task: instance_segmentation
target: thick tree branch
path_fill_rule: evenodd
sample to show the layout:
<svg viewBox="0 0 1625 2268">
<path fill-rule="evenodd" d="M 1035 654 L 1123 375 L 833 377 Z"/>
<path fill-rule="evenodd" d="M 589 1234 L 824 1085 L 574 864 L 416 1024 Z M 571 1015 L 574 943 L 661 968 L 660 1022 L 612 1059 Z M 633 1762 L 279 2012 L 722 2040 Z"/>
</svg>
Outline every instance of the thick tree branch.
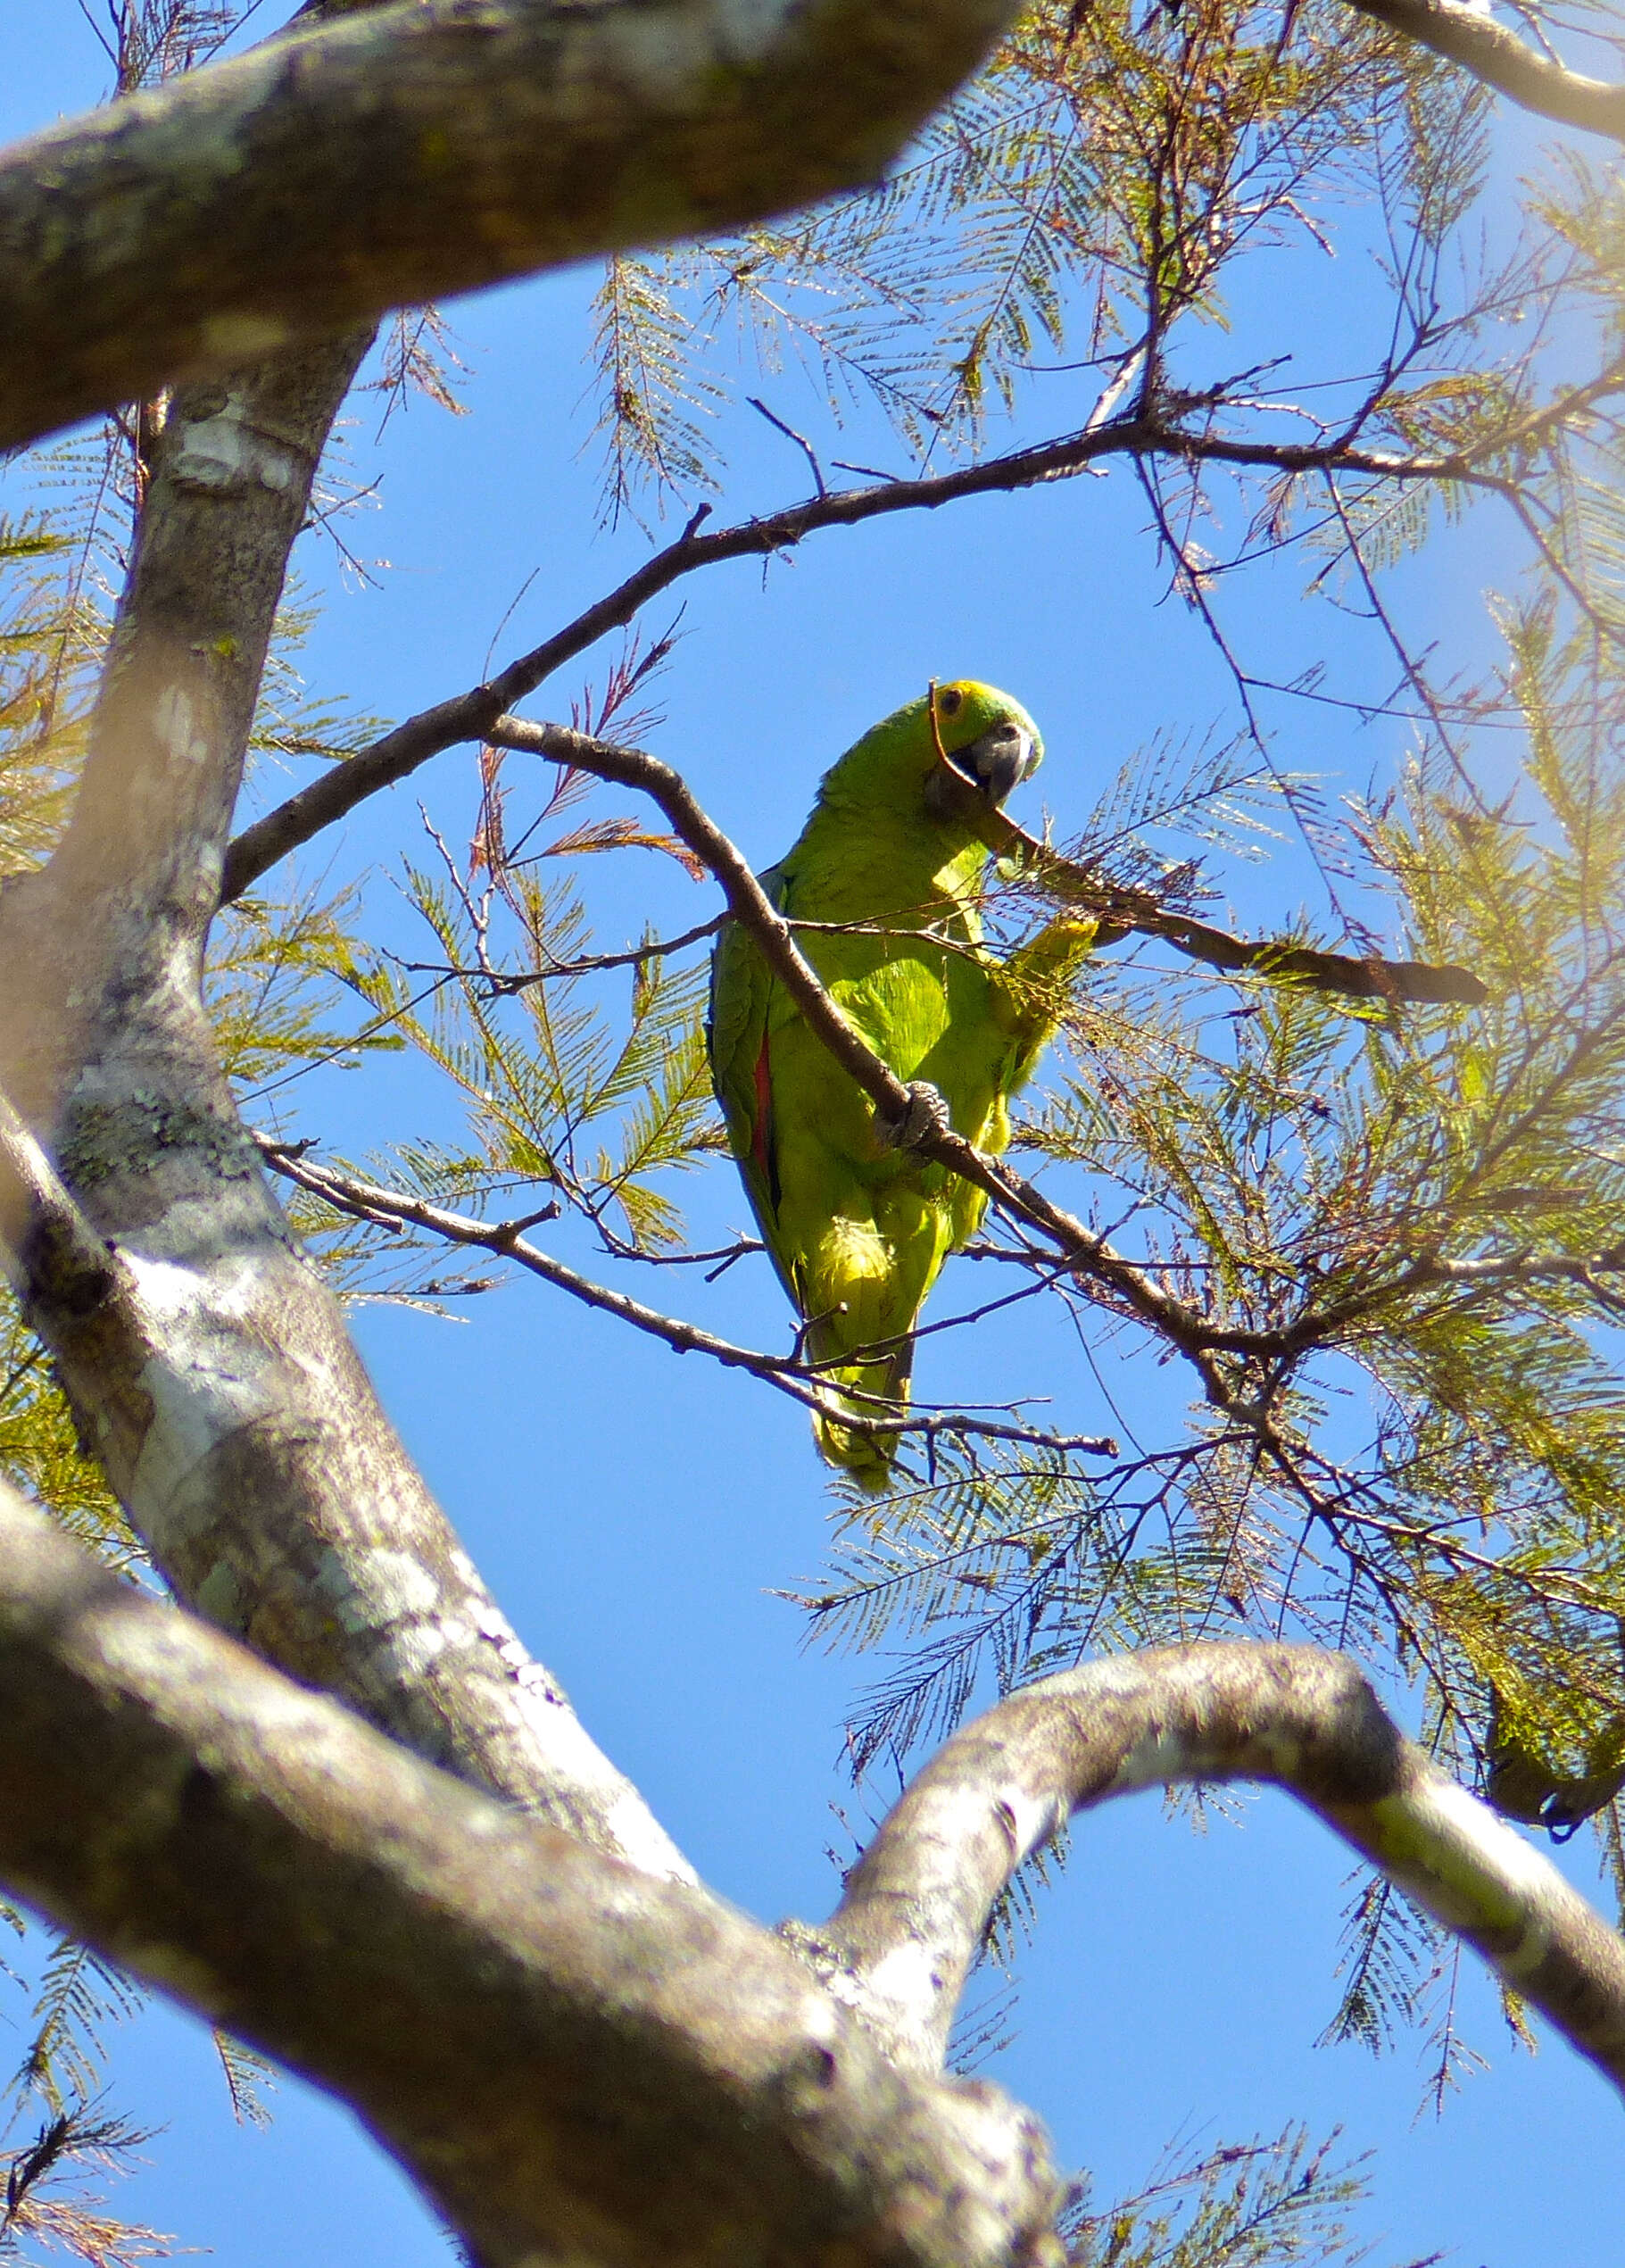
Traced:
<svg viewBox="0 0 1625 2268">
<path fill-rule="evenodd" d="M 836 1916 L 817 1937 L 855 1978 L 868 2005 L 890 2003 L 894 2050 L 921 2068 L 937 2068 L 963 1983 L 994 1902 L 1020 1863 L 1057 1832 L 1069 1815 L 1110 1797 L 1182 1781 L 1264 1780 L 1291 1792 L 1430 1913 L 1479 1949 L 1513 1990 L 1541 2010 L 1578 2051 L 1625 2089 L 1625 1943 L 1538 1852 L 1403 1738 L 1348 1658 L 1288 1646 L 1212 1644 L 1159 1649 L 1091 1664 L 1020 1691 L 957 1735 L 916 1780 L 857 1865 Z"/>
<path fill-rule="evenodd" d="M 743 8 L 712 0 L 402 0 L 303 29 L 16 145 L 0 163 L 0 335 L 15 343 L 0 401 L 0 447 L 12 447 L 185 375 L 233 366 L 383 312 L 608 251 L 734 226 L 871 181 L 978 63 L 1011 12 L 1005 0 L 775 0 Z"/>
<path fill-rule="evenodd" d="M 804 2268 L 1059 2268 L 1050 2222 L 1059 2195 L 1038 2124 L 992 2089 L 902 2074 L 783 1943 L 704 1890 L 643 1875 L 454 1782 L 200 1623 L 105 1574 L 7 1489 L 0 1492 L 0 1879 L 67 1929 L 349 2102 L 491 2268 L 590 2261 L 606 2268 L 707 2268 L 739 2259 Z"/>
<path fill-rule="evenodd" d="M 222 1076 L 202 996 L 201 960 L 269 630 L 317 461 L 368 335 L 359 331 L 175 394 L 157 439 L 73 822 L 46 868 L 8 884 L 0 904 L 0 1074 L 34 1141 L 61 1177 L 47 1189 L 18 1151 L 20 1292 L 135 1528 L 176 1591 L 294 1674 L 336 1693 L 429 1757 L 650 1871 L 683 1875 L 686 1864 L 629 1784 L 588 1739 L 561 1691 L 501 1614 L 378 1405 L 333 1295 L 295 1248 Z M 107 1256 L 99 1279 L 78 1265 L 68 1214 Z"/>
<path fill-rule="evenodd" d="M 305 1267 L 312 1298 L 302 1312 L 287 1292 L 268 1304 L 244 1252 L 218 1256 L 205 1267 L 155 1263 L 105 1241 L 63 1187 L 39 1144 L 0 1098 L 0 1237 L 9 1274 L 76 1394 L 86 1431 L 177 1589 L 195 1591 L 200 1608 L 313 1683 L 328 1687 L 415 1749 L 651 1873 L 692 1880 L 692 1871 L 632 1787 L 592 1743 L 557 1683 L 528 1656 L 398 1448 L 346 1339 L 327 1326 L 323 1290 Z M 258 1345 L 243 1319 L 261 1327 L 297 1325 L 296 1336 Z"/>
<path fill-rule="evenodd" d="M 1601 81 L 1574 71 L 1533 48 L 1491 15 L 1488 5 L 1471 4 L 1469 0 L 1350 0 L 1350 4 L 1441 56 L 1459 64 L 1478 79 L 1535 114 L 1618 141 L 1625 141 L 1625 86 Z"/>
</svg>

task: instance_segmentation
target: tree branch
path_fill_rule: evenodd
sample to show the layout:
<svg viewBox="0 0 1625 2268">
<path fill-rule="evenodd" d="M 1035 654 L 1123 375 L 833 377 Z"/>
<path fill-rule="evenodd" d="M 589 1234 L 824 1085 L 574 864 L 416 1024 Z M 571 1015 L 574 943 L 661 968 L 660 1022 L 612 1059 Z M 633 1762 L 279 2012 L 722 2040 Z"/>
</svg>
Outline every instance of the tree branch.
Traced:
<svg viewBox="0 0 1625 2268">
<path fill-rule="evenodd" d="M 335 1692 L 427 1757 L 651 1872 L 684 1875 L 687 1865 L 632 1787 L 589 1740 L 555 1681 L 519 1644 L 378 1405 L 333 1295 L 294 1248 L 222 1075 L 202 994 L 201 960 L 269 629 L 316 464 L 367 336 L 355 332 L 175 395 L 149 465 L 135 550 L 92 724 L 90 750 L 70 828 L 45 869 L 11 880 L 0 896 L 0 965 L 28 977 L 0 990 L 0 1076 L 26 1126 L 5 1129 L 16 1172 L 12 1229 L 25 1317 L 50 1347 L 80 1425 L 144 1543 L 177 1592 L 299 1677 Z M 64 1262 L 87 1238 L 105 1254 L 100 1275 Z"/>
<path fill-rule="evenodd" d="M 645 603 L 684 576 L 733 559 L 767 557 L 792 549 L 808 534 L 831 527 L 850 527 L 902 510 L 932 509 L 965 496 L 1032 485 L 1082 470 L 1099 456 L 1130 446 L 1126 426 L 1117 425 L 957 469 L 949 474 L 825 494 L 728 528 L 702 533 L 701 512 L 682 534 L 569 624 L 486 682 L 421 712 L 325 773 L 240 834 L 229 846 L 221 888 L 221 902 L 230 902 L 283 857 L 348 813 L 366 798 L 403 779 L 435 755 L 460 743 L 483 737 L 497 719 L 608 632 L 629 623 Z"/>
<path fill-rule="evenodd" d="M 1478 79 L 1535 114 L 1618 141 L 1625 141 L 1625 86 L 1601 81 L 1573 71 L 1526 45 L 1513 30 L 1494 20 L 1487 5 L 1470 4 L 1468 0 L 1348 0 L 1351 5 L 1443 57 L 1459 64 Z"/>
<path fill-rule="evenodd" d="M 196 1591 L 200 1608 L 434 1759 L 651 1874 L 692 1880 L 692 1870 L 628 1782 L 592 1743 L 559 1685 L 528 1656 L 402 1452 L 392 1472 L 385 1454 L 394 1440 L 346 1338 L 325 1328 L 326 1308 L 294 1311 L 291 1342 L 221 1327 L 213 1310 L 236 1292 L 251 1323 L 289 1323 L 286 1299 L 269 1315 L 242 1254 L 231 1256 L 198 1293 L 183 1266 L 154 1264 L 106 1242 L 63 1186 L 39 1144 L 0 1096 L 0 1235 L 9 1272 L 30 1317 L 62 1364 L 87 1439 L 162 1547 L 158 1564 Z"/>
<path fill-rule="evenodd" d="M 402 0 L 303 29 L 17 145 L 0 163 L 0 334 L 17 343 L 0 403 L 0 448 L 10 448 L 183 376 L 232 366 L 418 303 L 616 249 L 728 228 L 870 182 L 977 64 L 1009 16 L 1005 0 L 775 0 L 743 9 L 716 0 Z"/>
<path fill-rule="evenodd" d="M 494 720 L 606 634 L 630 622 L 644 604 L 686 575 L 722 562 L 792 550 L 810 534 L 914 510 L 933 510 L 973 495 L 1010 492 L 1074 477 L 1108 455 L 1152 454 L 1236 469 L 1304 474 L 1341 471 L 1402 481 L 1478 483 L 1502 495 L 1507 485 L 1482 469 L 1502 449 L 1538 444 L 1556 413 L 1551 407 L 1517 421 L 1507 436 L 1463 453 L 1410 458 L 1356 448 L 1349 433 L 1322 444 L 1252 443 L 1185 430 L 1175 420 L 1139 411 L 1036 445 L 958 467 L 948 473 L 820 494 L 762 517 L 704 533 L 702 511 L 677 537 L 569 624 L 485 682 L 426 710 L 323 774 L 241 833 L 228 847 L 220 901 L 237 898 L 274 864 L 378 792 L 404 779 L 439 752 L 485 735 Z M 1615 362 L 1592 385 L 1563 396 L 1566 409 L 1581 415 L 1603 391 L 1619 386 L 1625 367 Z"/>
<path fill-rule="evenodd" d="M 816 1413 L 839 1416 L 839 1408 L 821 1387 L 818 1366 L 747 1349 L 583 1275 L 527 1241 L 519 1224 L 482 1221 L 309 1159 L 303 1148 L 259 1135 L 260 1152 L 270 1167 L 343 1214 L 376 1224 L 419 1226 L 452 1244 L 487 1251 L 517 1266 L 585 1303 L 659 1340 L 679 1353 L 701 1352 L 726 1367 L 744 1369 Z M 895 1435 L 974 1436 L 1056 1450 L 1116 1456 L 1118 1445 L 1107 1436 L 1069 1436 L 958 1410 L 924 1410 L 916 1405 L 903 1416 L 885 1398 L 842 1387 L 842 1400 L 873 1406 L 872 1431 Z"/>
<path fill-rule="evenodd" d="M 1069 1815 L 1116 1795 L 1180 1782 L 1260 1779 L 1288 1790 L 1435 1917 L 1479 1949 L 1511 1990 L 1539 2008 L 1578 2051 L 1625 2089 L 1625 1943 L 1537 1850 L 1404 1739 L 1348 1657 L 1286 1645 L 1215 1644 L 1164 1649 L 1088 1665 L 1020 1691 L 955 1736 L 913 1782 L 855 1867 L 839 1910 L 817 1937 L 854 1977 L 872 2015 L 889 2003 L 893 2053 L 914 2068 L 938 2068 L 963 1983 L 994 1903 L 1019 1864 L 1057 1833 Z"/>
<path fill-rule="evenodd" d="M 859 2022 L 818 1986 L 784 1944 L 702 1890 L 642 1875 L 449 1778 L 202 1624 L 104 1574 L 3 1485 L 0 1491 L 0 1877 L 54 1920 L 162 1990 L 342 2097 L 427 2193 L 487 2268 L 590 2260 L 611 2268 L 713 2268 L 720 2259 L 768 2261 L 787 2268 L 1061 2268 L 1051 2224 L 1059 2193 L 1038 2123 L 991 2088 L 916 2078 L 892 2069 Z"/>
<path fill-rule="evenodd" d="M 1488 997 L 1488 987 L 1471 972 L 1457 966 L 1391 960 L 1374 955 L 1359 958 L 1273 941 L 1247 941 L 1164 907 L 1149 892 L 1123 887 L 1063 856 L 1020 827 L 978 793 L 972 783 L 953 772 L 948 783 L 959 811 L 991 852 L 1016 860 L 1056 895 L 1097 916 L 1110 933 L 1143 935 L 1166 943 L 1186 956 L 1228 973 L 1259 975 L 1273 982 L 1293 983 L 1348 997 L 1480 1006 Z"/>
<path fill-rule="evenodd" d="M 873 1052 L 831 998 L 796 943 L 794 926 L 775 910 L 742 855 L 704 811 L 682 777 L 656 757 L 596 740 L 558 725 L 503 716 L 489 728 L 493 744 L 541 754 L 649 794 L 660 807 L 677 835 L 703 860 L 724 888 L 731 914 L 749 931 L 809 1026 L 891 1126 L 908 1126 L 912 1145 L 984 1191 L 1000 1210 L 1043 1234 L 1059 1248 L 1075 1275 L 1090 1278 L 1124 1312 L 1148 1326 L 1190 1361 L 1212 1405 L 1256 1430 L 1263 1423 L 1262 1407 L 1225 1372 L 1220 1354 L 1253 1355 L 1256 1334 L 1219 1328 L 1020 1175 L 982 1153 L 947 1125 L 921 1125 L 917 1096 Z"/>
</svg>

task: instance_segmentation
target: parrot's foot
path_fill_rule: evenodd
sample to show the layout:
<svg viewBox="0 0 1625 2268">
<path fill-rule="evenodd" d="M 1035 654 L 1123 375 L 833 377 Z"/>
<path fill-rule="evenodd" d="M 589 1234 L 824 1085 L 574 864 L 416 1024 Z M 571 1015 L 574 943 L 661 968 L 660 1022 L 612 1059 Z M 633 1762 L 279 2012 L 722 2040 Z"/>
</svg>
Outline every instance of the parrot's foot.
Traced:
<svg viewBox="0 0 1625 2268">
<path fill-rule="evenodd" d="M 908 1106 L 900 1117 L 890 1119 L 877 1116 L 876 1125 L 885 1146 L 907 1151 L 916 1149 L 933 1137 L 952 1131 L 948 1109 L 941 1092 L 929 1082 L 918 1081 L 908 1084 Z"/>
</svg>

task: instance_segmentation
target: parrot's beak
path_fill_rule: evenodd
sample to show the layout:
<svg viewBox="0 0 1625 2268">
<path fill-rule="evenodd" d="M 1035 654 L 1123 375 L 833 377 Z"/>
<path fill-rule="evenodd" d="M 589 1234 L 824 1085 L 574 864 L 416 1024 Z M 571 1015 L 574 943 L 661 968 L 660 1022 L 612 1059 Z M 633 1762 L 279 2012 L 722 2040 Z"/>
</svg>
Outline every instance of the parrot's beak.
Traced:
<svg viewBox="0 0 1625 2268">
<path fill-rule="evenodd" d="M 947 773 L 940 765 L 926 784 L 926 809 L 934 817 L 946 817 L 958 800 L 958 782 L 969 783 L 994 808 L 998 810 L 1034 766 L 1033 736 L 1012 720 L 1006 719 L 964 747 L 946 755 Z"/>
</svg>

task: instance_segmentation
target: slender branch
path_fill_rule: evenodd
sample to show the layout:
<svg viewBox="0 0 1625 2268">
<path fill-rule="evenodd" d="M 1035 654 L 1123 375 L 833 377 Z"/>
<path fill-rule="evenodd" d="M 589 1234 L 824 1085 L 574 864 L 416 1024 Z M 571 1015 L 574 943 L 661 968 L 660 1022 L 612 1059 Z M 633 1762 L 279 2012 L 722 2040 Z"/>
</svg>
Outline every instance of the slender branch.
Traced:
<svg viewBox="0 0 1625 2268">
<path fill-rule="evenodd" d="M 1138 411 L 1060 438 L 931 476 L 822 494 L 760 518 L 703 533 L 699 514 L 678 536 L 568 625 L 488 680 L 421 712 L 328 770 L 241 833 L 228 849 L 221 892 L 222 903 L 234 900 L 278 860 L 383 789 L 398 783 L 442 752 L 485 735 L 495 719 L 601 637 L 631 621 L 643 605 L 684 576 L 736 558 L 764 558 L 792 549 L 811 534 L 906 511 L 933 510 L 971 495 L 1013 491 L 1075 476 L 1107 455 L 1143 454 L 1302 474 L 1336 470 L 1408 481 L 1479 481 L 1500 494 L 1503 485 L 1480 469 L 1500 451 L 1498 442 L 1438 458 L 1405 458 L 1356 449 L 1346 435 L 1328 445 L 1234 443 Z M 1577 415 L 1595 398 L 1585 390 L 1575 397 Z M 1611 364 L 1607 385 L 1621 383 L 1621 370 Z"/>
<path fill-rule="evenodd" d="M 1075 1273 L 1086 1275 L 1192 1362 L 1210 1403 L 1251 1424 L 1259 1418 L 1262 1406 L 1239 1392 L 1215 1358 L 1220 1354 L 1274 1355 L 1276 1335 L 1218 1327 L 1032 1184 L 945 1126 L 919 1124 L 920 1098 L 871 1051 L 829 996 L 796 943 L 794 926 L 774 909 L 742 854 L 703 810 L 678 774 L 649 754 L 597 741 L 559 726 L 505 716 L 493 725 L 490 736 L 497 744 L 530 751 L 646 793 L 659 803 L 678 836 L 704 860 L 724 887 L 731 912 L 751 935 L 807 1021 L 839 1063 L 875 1103 L 883 1120 L 908 1129 L 913 1145 L 983 1190 L 999 1209 L 1039 1230 L 1058 1245 Z M 1042 863 L 1050 856 L 1041 845 L 995 814 L 988 833 L 1030 849 Z M 1465 971 L 1424 970 L 1422 975 L 1466 987 L 1477 983 Z M 1380 971 L 1414 972 L 1424 965 L 1380 963 Z"/>
<path fill-rule="evenodd" d="M 1578 2051 L 1625 2090 L 1625 1943 L 1539 1853 L 1403 1737 L 1352 1660 L 1304 1648 L 1239 1644 L 1170 1648 L 1090 1664 L 1020 1691 L 956 1736 L 911 1784 L 854 1869 L 837 1915 L 817 1935 L 869 2004 L 890 2005 L 894 2051 L 921 2068 L 936 2068 L 965 1978 L 994 1902 L 1021 1862 L 1056 1834 L 1069 1815 L 1114 1796 L 1173 1782 L 1253 1778 L 1287 1789 L 1420 1905 L 1481 1952 L 1510 1988 L 1542 2011 Z"/>
<path fill-rule="evenodd" d="M 1057 853 L 988 803 L 967 780 L 959 784 L 958 807 L 991 851 L 1018 859 L 1051 893 L 1100 916 L 1103 929 L 1111 934 L 1138 933 L 1164 941 L 1189 957 L 1224 971 L 1252 974 L 1354 997 L 1479 1006 L 1488 998 L 1487 985 L 1461 967 L 1346 955 L 1273 941 L 1246 941 L 1163 907 L 1151 893 L 1123 887 Z"/>
<path fill-rule="evenodd" d="M 1203 1319 L 1037 1188 L 987 1156 L 932 1113 L 934 1091 L 908 1085 L 869 1048 L 830 996 L 795 942 L 793 926 L 773 907 L 745 858 L 706 813 L 679 774 L 645 752 L 622 748 L 556 725 L 503 716 L 490 727 L 494 744 L 543 755 L 647 793 L 659 805 L 676 835 L 703 860 L 722 885 L 732 915 L 750 932 L 807 1023 L 836 1060 L 875 1104 L 883 1123 L 904 1131 L 910 1144 L 983 1190 L 996 1204 L 1056 1240 L 1072 1264 L 1109 1288 L 1128 1309 L 1190 1356 L 1211 1398 L 1219 1402 L 1229 1390 L 1206 1351 Z"/>
<path fill-rule="evenodd" d="M 487 1223 L 309 1159 L 302 1148 L 260 1135 L 261 1154 L 272 1169 L 344 1214 L 386 1227 L 419 1226 L 452 1244 L 491 1251 L 588 1305 L 660 1340 L 679 1353 L 701 1352 L 722 1365 L 759 1376 L 817 1414 L 839 1414 L 820 1386 L 819 1366 L 744 1348 L 588 1278 L 528 1242 L 519 1222 Z M 916 1406 L 900 1416 L 886 1399 L 843 1387 L 843 1400 L 874 1404 L 873 1430 L 900 1435 L 973 1435 L 1049 1450 L 1115 1456 L 1118 1447 L 1109 1437 L 1063 1435 L 959 1410 L 931 1410 Z"/>
<path fill-rule="evenodd" d="M 1059 2192 L 1038 2123 L 1001 2095 L 900 2073 L 784 1943 L 697 1886 L 650 1878 L 443 1774 L 203 1623 L 104 1574 L 8 1488 L 0 1487 L 0 1880 L 74 1934 L 348 2102 L 463 2236 L 480 2268 L 588 2260 L 635 2268 L 704 2268 L 739 2258 L 800 2268 L 1062 2268 L 1050 2228 Z"/>
<path fill-rule="evenodd" d="M 1625 1244 L 1617 1244 L 1589 1255 L 1529 1252 L 1453 1260 L 1434 1252 L 1422 1253 L 1394 1276 L 1319 1307 L 1311 1306 L 1294 1322 L 1276 1329 L 1218 1334 L 1217 1344 L 1268 1359 L 1288 1358 L 1377 1316 L 1397 1302 L 1433 1288 L 1488 1292 L 1501 1285 L 1516 1286 L 1539 1283 L 1573 1283 L 1592 1292 L 1604 1305 L 1619 1310 L 1620 1295 L 1596 1279 L 1625 1270 Z"/>
<path fill-rule="evenodd" d="M 566 960 L 551 960 L 536 968 L 506 971 L 483 967 L 411 960 L 392 952 L 385 956 L 406 976 L 427 976 L 478 986 L 493 998 L 517 994 L 549 983 L 625 968 L 644 968 L 651 961 L 674 956 L 716 935 L 727 917 L 716 916 L 669 938 L 656 938 L 639 947 L 604 954 L 587 954 Z"/>
<path fill-rule="evenodd" d="M 629 623 L 644 604 L 683 577 L 734 558 L 766 557 L 793 548 L 809 534 L 828 527 L 850 526 L 898 511 L 931 508 L 990 489 L 1024 486 L 1082 470 L 1096 457 L 1124 445 L 1116 427 L 923 479 L 880 482 L 868 487 L 818 495 L 769 515 L 706 533 L 697 514 L 683 533 L 565 627 L 484 683 L 419 713 L 323 775 L 244 831 L 229 847 L 221 889 L 222 903 L 236 898 L 276 862 L 380 790 L 396 784 L 444 749 L 485 735 L 496 719 L 608 632 Z"/>
</svg>

